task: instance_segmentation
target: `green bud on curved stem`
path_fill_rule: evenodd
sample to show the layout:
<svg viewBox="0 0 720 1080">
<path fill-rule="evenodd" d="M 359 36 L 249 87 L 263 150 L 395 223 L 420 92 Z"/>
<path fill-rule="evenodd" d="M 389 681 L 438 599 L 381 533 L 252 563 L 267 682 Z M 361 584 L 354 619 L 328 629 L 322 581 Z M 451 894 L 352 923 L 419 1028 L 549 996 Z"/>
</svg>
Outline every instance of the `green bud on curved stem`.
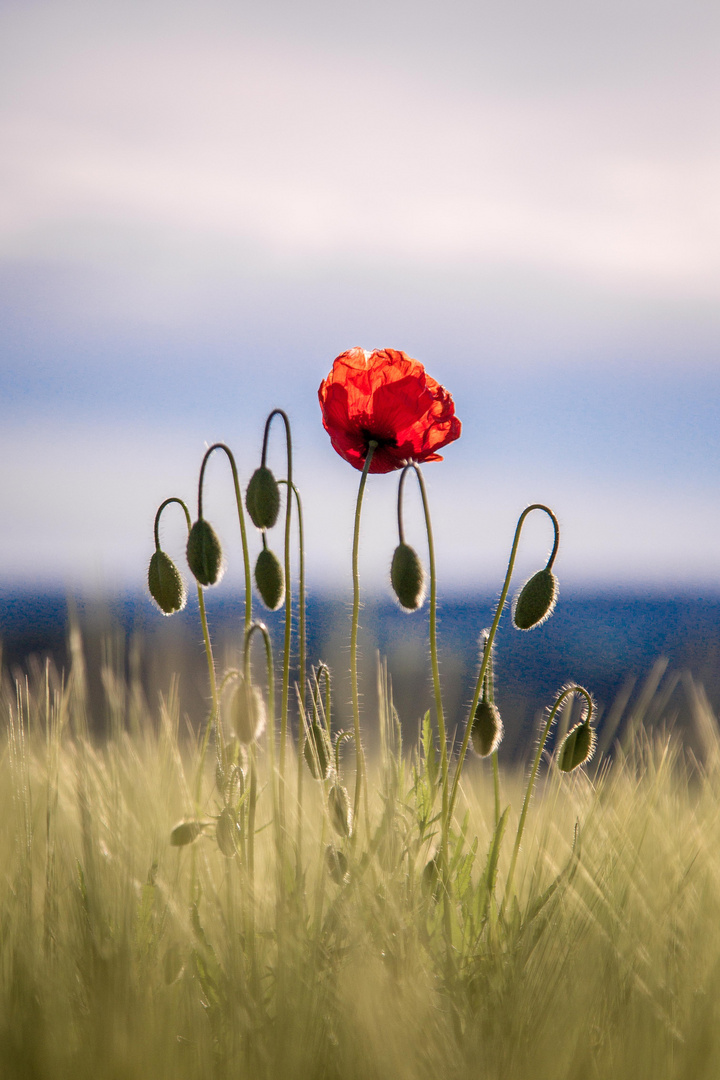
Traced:
<svg viewBox="0 0 720 1080">
<path fill-rule="evenodd" d="M 551 617 L 557 602 L 558 590 L 558 581 L 551 569 L 546 568 L 539 571 L 527 581 L 516 598 L 513 610 L 513 621 L 516 628 L 526 631 L 541 625 Z"/>
<path fill-rule="evenodd" d="M 262 601 L 269 610 L 273 611 L 278 609 L 281 605 L 285 595 L 285 585 L 282 567 L 274 553 L 266 545 L 265 537 L 263 533 L 263 547 L 258 556 L 255 568 L 255 582 Z"/>
<path fill-rule="evenodd" d="M 548 714 L 546 721 L 539 738 L 536 753 L 530 773 L 521 812 L 504 895 L 503 906 L 508 901 L 512 887 L 515 869 L 530 801 L 544 748 L 553 723 L 561 706 L 567 698 L 576 695 L 583 697 L 586 703 L 586 713 L 579 726 L 590 724 L 594 710 L 594 703 L 591 695 L 585 688 L 576 684 L 571 684 L 561 690 Z"/>
<path fill-rule="evenodd" d="M 253 474 L 246 490 L 245 504 L 250 517 L 256 527 L 260 529 L 269 529 L 275 525 L 279 513 L 280 503 L 280 494 L 278 484 L 271 470 L 262 464 Z"/>
<path fill-rule="evenodd" d="M 552 510 L 543 504 L 530 504 L 521 514 L 516 527 L 505 579 L 492 624 L 487 636 L 487 642 L 478 676 L 464 736 L 454 773 L 450 796 L 449 815 L 451 819 L 457 797 L 462 769 L 472 732 L 472 721 L 481 693 L 496 633 L 508 594 L 523 525 L 528 515 L 535 510 L 540 510 L 547 514 L 553 523 L 554 531 L 554 544 L 546 568 L 551 571 L 559 546 L 559 524 Z"/>
<path fill-rule="evenodd" d="M 596 734 L 588 718 L 571 728 L 565 738 L 558 753 L 557 762 L 560 771 L 568 773 L 590 761 L 596 749 Z"/>
<path fill-rule="evenodd" d="M 153 554 L 150 561 L 148 572 L 148 588 L 152 598 L 162 613 L 167 616 L 171 615 L 185 608 L 187 597 L 184 581 L 176 565 L 162 549 L 158 548 Z"/>
<path fill-rule="evenodd" d="M 206 587 L 218 584 L 224 574 L 224 568 L 221 544 L 213 528 L 204 518 L 200 517 L 193 525 L 189 533 L 186 550 L 188 565 L 198 583 Z"/>
</svg>

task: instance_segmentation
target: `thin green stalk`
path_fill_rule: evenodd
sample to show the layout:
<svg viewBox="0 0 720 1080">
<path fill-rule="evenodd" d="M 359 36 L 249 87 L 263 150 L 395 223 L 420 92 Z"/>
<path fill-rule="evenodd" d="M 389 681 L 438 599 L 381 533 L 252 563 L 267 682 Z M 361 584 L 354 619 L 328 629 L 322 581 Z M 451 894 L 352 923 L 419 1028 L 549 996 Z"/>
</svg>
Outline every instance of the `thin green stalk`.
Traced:
<svg viewBox="0 0 720 1080">
<path fill-rule="evenodd" d="M 247 907 L 248 913 L 247 936 L 253 991 L 256 992 L 258 983 L 257 972 L 257 960 L 255 944 L 255 828 L 257 797 L 257 774 L 256 751 L 255 746 L 251 745 L 249 749 L 249 762 L 250 782 L 248 802 L 247 829 L 247 868 L 248 896 Z"/>
<path fill-rule="evenodd" d="M 551 517 L 555 531 L 554 544 L 547 565 L 548 570 L 552 567 L 559 545 L 559 525 L 553 511 L 543 504 L 532 504 L 522 512 L 517 524 L 505 579 L 493 621 L 487 636 L 487 640 L 466 727 L 465 733 L 456 765 L 450 796 L 449 818 L 452 818 L 457 797 L 461 773 L 468 746 L 472 728 L 472 720 L 475 714 L 493 647 L 494 640 L 509 590 L 522 528 L 526 518 L 534 510 L 541 510 Z"/>
<path fill-rule="evenodd" d="M 299 674 L 298 681 L 302 698 L 304 702 L 305 688 L 306 649 L 305 567 L 304 528 L 301 498 L 294 482 L 290 487 L 295 497 L 298 519 L 299 557 L 299 618 L 298 635 L 299 657 Z M 304 729 L 302 723 L 298 723 L 297 765 L 297 821 L 296 844 L 297 872 L 299 877 L 302 865 L 302 806 L 304 771 L 303 764 Z M 279 480 L 279 484 L 288 484 L 286 480 Z"/>
<path fill-rule="evenodd" d="M 252 620 L 252 595 L 249 553 L 242 498 L 237 468 L 233 453 L 225 443 L 214 443 L 205 453 L 201 467 L 198 486 L 198 518 L 202 518 L 202 504 L 204 473 L 210 456 L 215 450 L 220 449 L 224 451 L 228 458 L 232 472 L 243 555 L 245 591 L 245 629 L 247 630 Z"/>
<path fill-rule="evenodd" d="M 592 697 L 586 689 L 578 685 L 571 685 L 563 689 L 556 699 L 549 713 L 539 739 L 536 753 L 530 773 L 521 812 L 504 894 L 503 905 L 504 909 L 510 895 L 519 851 L 530 801 L 545 745 L 553 723 L 560 707 L 566 699 L 572 695 L 579 694 L 585 698 L 587 705 L 587 715 L 585 719 L 592 719 L 593 705 Z"/>
<path fill-rule="evenodd" d="M 414 470 L 420 489 L 426 529 L 430 576 L 429 621 L 429 638 L 433 686 L 441 757 L 441 870 L 443 875 L 445 904 L 445 932 L 449 949 L 451 945 L 451 899 L 448 875 L 449 782 L 447 738 L 440 682 L 437 643 L 437 581 L 433 532 L 425 482 L 419 465 L 413 462 L 404 468 L 400 478 L 398 492 L 398 521 L 399 543 L 405 543 L 402 515 L 402 496 L 405 477 L 410 469 Z"/>
<path fill-rule="evenodd" d="M 282 689 L 281 694 L 281 714 L 279 764 L 279 789 L 280 801 L 279 806 L 283 830 L 285 815 L 285 770 L 289 693 L 289 678 L 292 620 L 292 594 L 290 572 L 290 533 L 292 500 L 289 490 L 286 505 L 284 547 L 285 610 Z M 288 489 L 293 488 L 292 475 L 292 444 L 290 424 L 287 414 L 281 409 L 274 409 L 267 418 L 264 433 L 261 465 L 265 466 L 269 433 L 272 421 L 275 416 L 280 416 L 284 422 L 286 434 L 287 462 L 287 481 Z"/>
<path fill-rule="evenodd" d="M 219 711 L 216 675 L 214 661 L 208 627 L 203 589 L 200 584 L 196 582 L 199 610 L 205 651 L 207 661 L 212 704 L 211 713 L 204 731 L 200 749 L 200 755 L 196 785 L 196 810 L 199 805 L 203 770 L 205 755 L 211 729 Z M 160 550 L 159 528 L 160 518 L 165 508 L 172 503 L 176 503 L 183 509 L 189 534 L 192 527 L 192 523 L 189 509 L 183 500 L 177 497 L 168 497 L 159 507 L 156 514 L 154 526 L 154 535 L 156 550 Z"/>
<path fill-rule="evenodd" d="M 358 491 L 355 514 L 352 555 L 353 602 L 351 629 L 350 658 L 354 732 L 356 752 L 356 779 L 353 806 L 353 821 L 357 824 L 364 780 L 365 766 L 364 752 L 361 741 L 357 663 L 357 646 L 360 598 L 358 560 L 361 511 L 364 491 L 374 452 L 378 445 L 377 441 L 370 439 Z"/>
</svg>

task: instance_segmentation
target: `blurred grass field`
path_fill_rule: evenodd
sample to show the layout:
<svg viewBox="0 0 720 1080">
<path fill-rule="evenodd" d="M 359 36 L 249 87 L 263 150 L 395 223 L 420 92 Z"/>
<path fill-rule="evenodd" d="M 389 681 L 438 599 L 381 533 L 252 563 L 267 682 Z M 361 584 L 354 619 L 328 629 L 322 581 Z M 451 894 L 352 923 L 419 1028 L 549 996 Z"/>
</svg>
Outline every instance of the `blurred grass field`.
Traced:
<svg viewBox="0 0 720 1080">
<path fill-rule="evenodd" d="M 198 739 L 170 678 L 158 712 L 110 641 L 96 670 L 89 672 L 76 634 L 70 670 L 62 677 L 48 665 L 2 688 L 6 730 L 0 763 L 0 860 L 0 1076 L 11 1078 L 259 1077 L 398 1078 L 713 1078 L 720 1074 L 720 813 L 720 729 L 699 683 L 657 666 L 638 693 L 609 711 L 605 750 L 586 770 L 562 777 L 551 765 L 544 771 L 531 806 L 511 895 L 503 897 L 524 782 L 522 766 L 501 768 L 502 807 L 510 806 L 504 836 L 495 827 L 491 770 L 481 761 L 467 766 L 450 839 L 451 949 L 443 934 L 444 899 L 431 872 L 438 841 L 432 810 L 433 740 L 400 747 L 401 732 L 381 683 L 378 715 L 364 715 L 378 746 L 370 761 L 369 824 L 359 823 L 353 842 L 336 834 L 328 817 L 326 786 L 289 762 L 284 836 L 273 828 L 273 779 L 260 746 L 253 883 L 247 870 L 248 835 L 238 836 L 237 855 L 229 859 L 218 847 L 217 822 L 224 806 L 212 761 L 202 771 L 200 800 L 195 797 Z M 93 735 L 88 678 L 102 685 L 107 735 Z M 179 821 L 200 822 L 201 835 L 188 846 L 172 846 L 170 832 Z"/>
</svg>

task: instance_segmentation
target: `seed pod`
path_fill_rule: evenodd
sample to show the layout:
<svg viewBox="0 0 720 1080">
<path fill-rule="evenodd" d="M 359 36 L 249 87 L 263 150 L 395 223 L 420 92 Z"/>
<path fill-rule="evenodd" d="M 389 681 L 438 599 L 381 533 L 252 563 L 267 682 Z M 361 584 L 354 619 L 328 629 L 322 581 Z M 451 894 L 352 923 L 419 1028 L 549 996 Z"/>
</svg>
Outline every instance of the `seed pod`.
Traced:
<svg viewBox="0 0 720 1080">
<path fill-rule="evenodd" d="M 332 845 L 328 845 L 325 852 L 325 859 L 329 874 L 336 883 L 342 884 L 346 877 L 348 870 L 348 862 L 347 858 L 343 852 L 338 850 Z"/>
<path fill-rule="evenodd" d="M 187 560 L 191 571 L 200 585 L 207 586 L 217 584 L 222 577 L 224 570 L 221 545 L 216 533 L 210 524 L 203 518 L 199 518 L 192 527 L 187 541 Z"/>
<path fill-rule="evenodd" d="M 550 617 L 557 601 L 558 589 L 558 581 L 552 571 L 546 568 L 538 572 L 526 582 L 516 599 L 513 612 L 513 623 L 519 630 L 527 630 L 540 625 Z"/>
<path fill-rule="evenodd" d="M 431 896 L 436 900 L 439 895 L 439 855 L 437 854 L 429 860 L 423 870 L 421 882 L 423 891 L 427 896 Z"/>
<path fill-rule="evenodd" d="M 574 726 L 567 735 L 563 742 L 559 752 L 557 761 L 558 767 L 562 772 L 570 772 L 589 761 L 593 756 L 596 746 L 596 735 L 588 719 Z"/>
<path fill-rule="evenodd" d="M 260 689 L 250 683 L 241 675 L 238 679 L 238 683 L 230 701 L 230 709 L 231 719 L 238 739 L 241 744 L 248 745 L 259 738 L 266 726 L 266 713 L 264 700 Z"/>
<path fill-rule="evenodd" d="M 283 602 L 285 592 L 283 568 L 275 555 L 269 548 L 263 548 L 258 557 L 255 568 L 255 582 L 262 601 L 269 610 L 277 610 Z"/>
<path fill-rule="evenodd" d="M 331 752 L 325 731 L 316 720 L 309 727 L 304 747 L 304 755 L 309 768 L 315 780 L 322 780 L 328 777 L 331 765 Z"/>
<path fill-rule="evenodd" d="M 241 829 L 234 810 L 227 805 L 221 813 L 216 823 L 216 837 L 219 849 L 224 856 L 231 858 L 237 856 L 241 833 Z"/>
<path fill-rule="evenodd" d="M 280 495 L 278 483 L 270 469 L 262 465 L 252 475 L 246 493 L 246 506 L 249 514 L 255 526 L 260 529 L 268 529 L 273 527 L 277 521 L 280 505 Z"/>
<path fill-rule="evenodd" d="M 425 594 L 425 574 L 419 558 L 414 549 L 405 543 L 401 543 L 396 547 L 391 564 L 391 581 L 392 587 L 401 606 L 408 611 L 416 610 L 422 605 Z"/>
<path fill-rule="evenodd" d="M 158 549 L 153 554 L 150 561 L 148 572 L 148 588 L 153 599 L 164 615 L 170 615 L 184 608 L 186 601 L 186 591 L 184 582 L 175 564 L 164 551 Z"/>
<path fill-rule="evenodd" d="M 345 788 L 336 782 L 330 789 L 328 797 L 328 806 L 331 823 L 339 835 L 347 837 L 351 834 L 351 815 L 348 794 Z"/>
<path fill-rule="evenodd" d="M 178 823 L 172 830 L 170 836 L 170 845 L 179 847 L 188 845 L 195 841 L 202 831 L 202 823 L 195 820 L 188 820 Z"/>
<path fill-rule="evenodd" d="M 487 757 L 496 750 L 503 736 L 503 724 L 497 707 L 488 701 L 482 699 L 478 702 L 473 719 L 471 733 L 472 746 L 476 754 L 481 757 Z"/>
</svg>

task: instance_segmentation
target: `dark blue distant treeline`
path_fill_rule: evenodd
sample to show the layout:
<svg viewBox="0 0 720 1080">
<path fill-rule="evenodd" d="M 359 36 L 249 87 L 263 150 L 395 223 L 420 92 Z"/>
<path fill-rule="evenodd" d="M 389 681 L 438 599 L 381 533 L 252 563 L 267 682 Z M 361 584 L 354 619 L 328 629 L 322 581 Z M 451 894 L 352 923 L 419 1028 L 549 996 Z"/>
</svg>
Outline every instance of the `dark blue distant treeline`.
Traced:
<svg viewBox="0 0 720 1080">
<path fill-rule="evenodd" d="M 518 739 L 566 680 L 579 681 L 591 690 L 606 711 L 629 676 L 641 680 L 659 657 L 666 657 L 672 669 L 688 669 L 704 686 L 715 709 L 720 703 L 720 593 L 665 596 L 625 592 L 597 594 L 563 591 L 554 616 L 544 626 L 524 634 L 513 629 L 508 609 L 502 620 L 496 646 L 496 695 L 511 740 Z M 30 656 L 50 656 L 60 669 L 68 665 L 66 636 L 69 615 L 74 612 L 89 648 L 113 627 L 147 640 L 148 663 L 169 647 L 182 654 L 187 694 L 201 699 L 205 692 L 202 651 L 196 604 L 192 596 L 185 611 L 169 619 L 163 618 L 144 595 L 125 595 L 102 601 L 69 600 L 63 593 L 38 593 L 0 590 L 0 631 L 6 672 L 26 668 Z M 427 638 L 427 608 L 413 615 L 404 614 L 390 599 L 371 597 L 363 602 L 361 642 L 367 699 L 374 693 L 375 650 L 388 660 L 395 703 L 403 722 L 411 726 L 431 703 Z M 478 635 L 492 620 L 495 598 L 477 595 L 443 595 L 439 601 L 441 667 L 450 726 L 464 723 L 478 660 Z M 349 613 L 347 598 L 310 594 L 307 604 L 308 662 L 327 661 L 336 674 L 337 721 L 347 724 Z M 205 594 L 218 663 L 238 647 L 243 615 L 242 600 L 221 590 Z M 256 617 L 263 618 L 273 630 L 278 662 L 282 643 L 282 613 L 266 613 L 257 604 Z"/>
</svg>

